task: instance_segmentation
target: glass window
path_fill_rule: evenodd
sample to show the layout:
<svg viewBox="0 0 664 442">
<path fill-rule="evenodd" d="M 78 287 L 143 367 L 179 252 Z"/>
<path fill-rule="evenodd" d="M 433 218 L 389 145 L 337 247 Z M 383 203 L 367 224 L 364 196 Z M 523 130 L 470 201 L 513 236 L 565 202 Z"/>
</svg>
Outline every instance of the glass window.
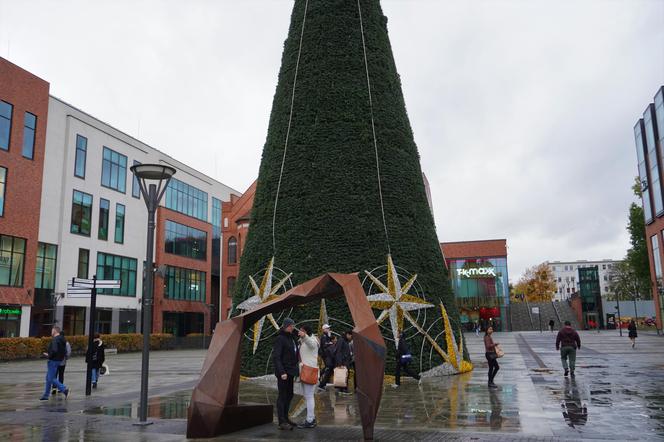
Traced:
<svg viewBox="0 0 664 442">
<path fill-rule="evenodd" d="M 20 331 L 21 314 L 22 314 L 21 306 L 17 305 L 3 305 L 0 309 L 0 338 L 4 338 L 19 337 Z"/>
<path fill-rule="evenodd" d="M 212 226 L 221 229 L 222 209 L 222 203 L 219 199 L 212 197 Z"/>
<path fill-rule="evenodd" d="M 654 234 L 651 238 L 651 242 L 653 253 L 654 268 L 657 280 L 661 279 L 662 275 L 661 258 L 660 254 L 658 236 Z"/>
<path fill-rule="evenodd" d="M 115 230 L 115 234 L 114 241 L 117 243 L 122 244 L 124 241 L 124 236 L 125 214 L 125 206 L 121 204 L 117 203 L 116 206 Z"/>
<path fill-rule="evenodd" d="M 85 178 L 86 170 L 87 148 L 87 138 L 77 134 L 76 139 L 75 169 L 74 173 L 76 177 Z"/>
<path fill-rule="evenodd" d="M 137 314 L 136 310 L 127 310 L 123 309 L 119 311 L 119 333 L 137 333 L 136 326 Z"/>
<path fill-rule="evenodd" d="M 97 257 L 97 279 L 121 280 L 121 289 L 106 289 L 98 290 L 100 294 L 114 295 L 119 296 L 136 296 L 136 290 L 137 260 L 132 258 L 98 252 Z"/>
<path fill-rule="evenodd" d="M 634 128 L 635 141 L 637 153 L 638 163 L 639 177 L 641 181 L 642 191 L 642 200 L 645 218 L 646 223 L 650 223 L 653 219 L 652 206 L 651 208 L 649 182 L 647 176 L 647 170 L 644 147 L 643 134 L 641 127 L 643 120 L 639 120 Z"/>
<path fill-rule="evenodd" d="M 136 175 L 132 174 L 133 177 L 132 182 L 132 196 L 140 199 L 140 187 L 138 179 Z M 134 166 L 142 164 L 134 159 L 133 164 Z"/>
<path fill-rule="evenodd" d="M 34 159 L 34 151 L 35 139 L 36 125 L 37 117 L 33 114 L 29 112 L 25 112 L 24 121 L 24 125 L 23 148 L 22 153 L 25 158 Z"/>
<path fill-rule="evenodd" d="M 110 201 L 102 198 L 100 200 L 99 216 L 98 235 L 98 239 L 104 240 L 108 240 L 109 223 L 110 205 Z"/>
<path fill-rule="evenodd" d="M 5 235 L 0 235 L 0 285 L 6 286 L 23 287 L 23 280 L 25 256 L 26 240 L 21 238 Z"/>
<path fill-rule="evenodd" d="M 54 289 L 55 287 L 56 268 L 57 258 L 57 245 L 48 244 L 39 242 L 38 246 L 36 263 L 35 284 L 35 288 L 46 289 Z"/>
<path fill-rule="evenodd" d="M 102 186 L 107 187 L 120 192 L 125 193 L 126 189 L 126 179 L 127 157 L 104 146 L 103 150 L 102 173 Z"/>
<path fill-rule="evenodd" d="M 659 215 L 664 209 L 662 198 L 662 190 L 660 184 L 659 170 L 653 124 L 652 113 L 653 107 L 651 104 L 646 110 L 643 117 L 646 141 L 646 149 L 648 152 L 648 160 L 650 168 L 650 176 L 651 184 L 650 189 L 652 193 L 654 206 L 654 211 L 656 215 Z"/>
<path fill-rule="evenodd" d="M 5 150 L 9 150 L 10 141 L 11 135 L 11 126 L 12 120 L 13 106 L 6 102 L 0 100 L 0 149 Z"/>
<path fill-rule="evenodd" d="M 236 264 L 237 262 L 237 239 L 234 237 L 230 237 L 228 243 L 228 264 Z"/>
<path fill-rule="evenodd" d="M 5 197 L 6 191 L 7 169 L 3 167 L 0 167 L 0 217 L 4 215 Z"/>
<path fill-rule="evenodd" d="M 201 190 L 176 179 L 172 178 L 169 182 L 165 196 L 165 204 L 167 208 L 207 222 L 208 198 L 208 194 Z"/>
<path fill-rule="evenodd" d="M 227 280 L 227 296 L 232 297 L 234 293 L 236 281 L 236 277 L 228 277 Z"/>
<path fill-rule="evenodd" d="M 74 190 L 73 195 L 72 209 L 71 226 L 70 231 L 73 233 L 90 236 L 91 228 L 92 198 L 93 199 L 92 195 L 80 191 Z"/>
<path fill-rule="evenodd" d="M 77 276 L 78 278 L 87 279 L 89 278 L 89 250 L 80 248 L 79 250 L 78 257 Z"/>
<path fill-rule="evenodd" d="M 664 143 L 664 86 L 658 92 L 655 97 L 654 101 L 656 118 L 656 122 L 658 130 L 659 139 Z M 664 152 L 661 153 L 664 155 Z"/>
<path fill-rule="evenodd" d="M 167 266 L 165 281 L 166 288 L 165 293 L 165 297 L 169 299 L 180 300 L 206 302 L 206 273 L 196 270 L 177 267 Z"/>
<path fill-rule="evenodd" d="M 207 233 L 203 231 L 181 224 L 168 220 L 166 222 L 166 230 L 165 251 L 168 253 L 200 260 L 206 260 L 207 256 Z"/>
<path fill-rule="evenodd" d="M 63 329 L 66 336 L 85 335 L 85 329 L 86 307 L 80 307 L 64 306 L 63 323 Z"/>
<path fill-rule="evenodd" d="M 95 329 L 96 333 L 105 334 L 110 334 L 112 329 L 112 309 L 102 308 L 97 308 L 96 311 Z"/>
</svg>

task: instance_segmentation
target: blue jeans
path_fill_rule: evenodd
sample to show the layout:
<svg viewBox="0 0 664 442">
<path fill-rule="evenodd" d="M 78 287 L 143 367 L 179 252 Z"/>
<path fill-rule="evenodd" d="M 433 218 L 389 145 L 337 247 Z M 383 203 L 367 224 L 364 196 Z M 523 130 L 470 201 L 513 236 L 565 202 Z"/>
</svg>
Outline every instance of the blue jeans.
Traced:
<svg viewBox="0 0 664 442">
<path fill-rule="evenodd" d="M 46 381 L 45 391 L 44 392 L 43 397 L 49 397 L 50 391 L 53 384 L 60 392 L 64 392 L 67 388 L 64 384 L 60 382 L 57 378 L 58 367 L 60 366 L 61 361 L 48 360 L 47 364 Z"/>
<path fill-rule="evenodd" d="M 93 383 L 97 383 L 98 381 L 98 369 L 96 368 L 92 368 L 91 371 L 91 382 Z"/>
</svg>

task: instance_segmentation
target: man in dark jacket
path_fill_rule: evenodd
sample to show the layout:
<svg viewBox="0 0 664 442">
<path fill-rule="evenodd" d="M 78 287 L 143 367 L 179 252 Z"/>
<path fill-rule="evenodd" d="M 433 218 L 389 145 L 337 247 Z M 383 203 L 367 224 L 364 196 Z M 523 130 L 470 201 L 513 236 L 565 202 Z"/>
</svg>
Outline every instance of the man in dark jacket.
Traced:
<svg viewBox="0 0 664 442">
<path fill-rule="evenodd" d="M 571 377 L 575 376 L 576 349 L 580 349 L 581 344 L 579 334 L 571 326 L 570 321 L 565 321 L 564 326 L 558 333 L 556 341 L 556 350 L 560 350 L 562 365 L 564 369 L 564 376 L 568 376 L 571 372 Z"/>
<path fill-rule="evenodd" d="M 66 344 L 64 337 L 60 336 L 60 328 L 54 326 L 51 331 L 52 338 L 44 355 L 48 359 L 47 364 L 46 380 L 45 391 L 40 400 L 48 400 L 52 385 L 55 385 L 58 390 L 64 394 L 65 398 L 67 398 L 69 393 L 69 389 L 57 379 L 58 368 L 65 357 L 66 353 Z"/>
<path fill-rule="evenodd" d="M 284 430 L 292 430 L 296 425 L 289 418 L 290 403 L 294 395 L 294 379 L 299 373 L 298 366 L 297 345 L 293 335 L 294 325 L 294 321 L 290 318 L 285 318 L 273 346 L 273 363 L 278 384 L 278 389 L 277 410 L 279 422 L 279 429 Z"/>
<path fill-rule="evenodd" d="M 352 344 L 352 331 L 346 331 L 341 339 L 338 340 L 335 351 L 335 367 L 345 367 L 349 372 L 352 367 L 353 363 L 353 356 L 351 342 Z M 340 388 L 341 393 L 348 393 L 348 389 L 346 385 L 346 387 Z"/>
<path fill-rule="evenodd" d="M 334 337 L 331 332 L 331 327 L 327 324 L 325 324 L 321 327 L 323 332 L 320 339 L 319 354 L 324 363 L 324 367 L 322 371 L 318 388 L 324 390 L 332 375 L 335 367 L 335 356 L 336 346 L 334 341 Z"/>
<path fill-rule="evenodd" d="M 88 349 L 86 353 L 86 363 L 91 367 L 91 376 L 92 388 L 96 390 L 101 369 L 105 361 L 105 347 L 98 333 L 94 335 L 93 347 Z"/>
<path fill-rule="evenodd" d="M 412 359 L 412 356 L 406 342 L 406 338 L 403 332 L 400 335 L 399 342 L 397 348 L 397 355 L 395 375 L 395 384 L 392 386 L 395 388 L 400 387 L 401 373 L 402 368 L 407 375 L 412 377 L 420 382 L 420 376 L 417 374 L 412 372 L 409 366 Z"/>
</svg>

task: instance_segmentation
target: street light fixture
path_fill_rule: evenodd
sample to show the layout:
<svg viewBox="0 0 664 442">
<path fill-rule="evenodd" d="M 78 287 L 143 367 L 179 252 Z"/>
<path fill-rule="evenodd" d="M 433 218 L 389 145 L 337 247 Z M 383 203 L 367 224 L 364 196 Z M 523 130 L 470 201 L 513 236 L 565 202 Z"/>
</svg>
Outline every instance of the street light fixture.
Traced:
<svg viewBox="0 0 664 442">
<path fill-rule="evenodd" d="M 155 221 L 156 211 L 171 178 L 176 172 L 174 167 L 157 164 L 138 164 L 131 167 L 130 169 L 137 179 L 148 211 L 148 229 L 146 259 L 145 288 L 143 299 L 143 339 L 139 420 L 138 425 L 150 425 L 147 421 L 148 381 L 149 363 L 150 336 L 152 324 L 153 284 L 153 264 Z"/>
</svg>

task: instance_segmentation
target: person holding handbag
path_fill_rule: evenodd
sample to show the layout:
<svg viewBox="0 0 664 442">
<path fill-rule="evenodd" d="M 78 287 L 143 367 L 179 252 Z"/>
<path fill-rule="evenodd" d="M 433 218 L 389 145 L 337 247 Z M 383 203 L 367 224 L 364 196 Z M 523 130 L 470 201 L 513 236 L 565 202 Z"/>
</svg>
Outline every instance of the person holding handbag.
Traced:
<svg viewBox="0 0 664 442">
<path fill-rule="evenodd" d="M 314 392 L 318 381 L 318 361 L 319 343 L 317 337 L 313 335 L 310 325 L 302 325 L 298 332 L 300 345 L 299 349 L 300 361 L 300 379 L 306 404 L 307 414 L 306 419 L 302 424 L 298 424 L 298 428 L 312 428 L 316 427 Z"/>
<path fill-rule="evenodd" d="M 488 372 L 488 387 L 494 389 L 498 387 L 494 384 L 494 379 L 499 369 L 497 349 L 498 343 L 495 343 L 492 338 L 493 331 L 493 327 L 489 326 L 486 331 L 484 337 L 485 351 L 485 355 L 488 362 L 489 371 Z"/>
</svg>

